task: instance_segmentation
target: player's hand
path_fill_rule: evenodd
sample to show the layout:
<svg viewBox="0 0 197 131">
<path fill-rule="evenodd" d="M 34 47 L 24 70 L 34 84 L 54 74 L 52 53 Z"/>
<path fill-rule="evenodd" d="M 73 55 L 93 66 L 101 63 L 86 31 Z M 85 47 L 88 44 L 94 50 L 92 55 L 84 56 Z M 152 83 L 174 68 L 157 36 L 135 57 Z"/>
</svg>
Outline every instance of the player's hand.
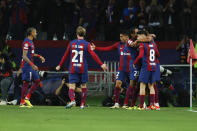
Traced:
<svg viewBox="0 0 197 131">
<path fill-rule="evenodd" d="M 45 62 L 45 58 L 41 56 L 40 57 L 40 58 L 43 64 Z"/>
<path fill-rule="evenodd" d="M 39 68 L 35 65 L 32 65 L 33 70 L 37 71 L 38 69 Z"/>
<path fill-rule="evenodd" d="M 136 69 L 136 67 L 133 63 L 133 68 Z"/>
<path fill-rule="evenodd" d="M 106 64 L 102 64 L 104 65 L 101 65 L 101 67 L 103 70 L 107 70 L 108 69 Z"/>
<path fill-rule="evenodd" d="M 94 51 L 96 47 L 93 42 L 92 44 L 91 42 L 91 49 Z"/>
<path fill-rule="evenodd" d="M 59 64 L 56 68 L 57 71 L 59 71 L 61 67 L 60 66 Z"/>
</svg>

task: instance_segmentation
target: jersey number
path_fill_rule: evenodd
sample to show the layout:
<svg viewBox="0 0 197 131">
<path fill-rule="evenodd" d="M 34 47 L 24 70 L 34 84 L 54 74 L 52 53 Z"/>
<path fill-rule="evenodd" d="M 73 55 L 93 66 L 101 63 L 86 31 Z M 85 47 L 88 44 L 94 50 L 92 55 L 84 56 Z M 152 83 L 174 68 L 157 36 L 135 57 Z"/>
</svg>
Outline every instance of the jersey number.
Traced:
<svg viewBox="0 0 197 131">
<path fill-rule="evenodd" d="M 72 54 L 74 54 L 73 58 L 72 59 L 73 64 L 74 63 L 79 63 L 77 62 L 82 63 L 83 61 L 83 51 L 72 50 Z M 80 59 L 78 60 L 77 58 L 79 55 Z"/>
<path fill-rule="evenodd" d="M 149 58 L 151 62 L 154 62 L 155 60 L 155 53 L 154 49 L 150 49 L 150 54 Z"/>
</svg>

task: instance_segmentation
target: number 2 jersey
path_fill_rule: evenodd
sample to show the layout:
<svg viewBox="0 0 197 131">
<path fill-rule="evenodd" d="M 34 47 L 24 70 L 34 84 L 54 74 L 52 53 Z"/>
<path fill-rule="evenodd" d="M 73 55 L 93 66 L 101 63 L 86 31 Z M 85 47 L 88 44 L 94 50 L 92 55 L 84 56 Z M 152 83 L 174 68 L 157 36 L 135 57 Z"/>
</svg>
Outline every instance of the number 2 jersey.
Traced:
<svg viewBox="0 0 197 131">
<path fill-rule="evenodd" d="M 142 66 L 141 68 L 147 69 L 149 71 L 154 71 L 154 72 L 156 71 L 157 63 L 157 59 L 159 56 L 159 52 L 157 47 L 155 43 L 153 42 L 149 42 L 151 43 L 141 43 L 139 47 L 139 55 L 134 62 L 135 66 L 137 64 L 140 59 L 142 59 Z"/>
<path fill-rule="evenodd" d="M 22 45 L 22 49 L 27 51 L 27 56 L 29 60 L 33 63 L 34 53 L 34 45 L 33 41 L 27 38 L 26 38 L 23 43 Z M 29 64 L 22 59 L 21 68 L 24 70 L 29 70 L 33 68 L 29 65 L 31 64 Z"/>
<path fill-rule="evenodd" d="M 88 42 L 82 39 L 76 39 L 72 41 L 71 41 L 68 46 L 66 51 L 59 65 L 62 66 L 64 62 L 68 56 L 68 54 L 70 58 L 69 65 L 69 73 L 79 73 L 81 74 L 88 71 L 87 54 L 88 53 L 90 54 L 95 61 L 96 62 L 100 65 L 102 65 L 103 64 L 99 58 L 96 54 L 91 48 L 91 44 Z"/>
</svg>

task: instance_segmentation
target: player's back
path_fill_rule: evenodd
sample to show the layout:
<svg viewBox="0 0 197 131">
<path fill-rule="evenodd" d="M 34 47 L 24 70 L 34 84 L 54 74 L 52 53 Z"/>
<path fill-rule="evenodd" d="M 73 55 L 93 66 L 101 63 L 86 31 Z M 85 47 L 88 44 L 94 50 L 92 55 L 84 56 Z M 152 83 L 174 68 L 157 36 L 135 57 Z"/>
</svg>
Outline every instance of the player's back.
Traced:
<svg viewBox="0 0 197 131">
<path fill-rule="evenodd" d="M 70 59 L 69 72 L 72 73 L 83 73 L 88 70 L 87 59 L 88 48 L 89 42 L 85 41 L 87 40 L 80 39 L 76 39 L 70 42 Z"/>
<path fill-rule="evenodd" d="M 33 62 L 34 50 L 34 45 L 33 41 L 27 38 L 26 38 L 23 43 L 22 45 L 22 49 L 27 51 L 27 56 L 30 61 Z M 32 69 L 32 67 L 26 62 L 22 59 L 22 63 L 21 67 L 25 70 Z"/>
<path fill-rule="evenodd" d="M 142 61 L 142 68 L 147 68 L 149 72 L 150 71 L 155 71 L 156 69 L 156 63 L 157 65 L 156 60 L 156 44 L 152 42 L 148 43 L 143 43 L 144 47 L 144 55 Z"/>
</svg>

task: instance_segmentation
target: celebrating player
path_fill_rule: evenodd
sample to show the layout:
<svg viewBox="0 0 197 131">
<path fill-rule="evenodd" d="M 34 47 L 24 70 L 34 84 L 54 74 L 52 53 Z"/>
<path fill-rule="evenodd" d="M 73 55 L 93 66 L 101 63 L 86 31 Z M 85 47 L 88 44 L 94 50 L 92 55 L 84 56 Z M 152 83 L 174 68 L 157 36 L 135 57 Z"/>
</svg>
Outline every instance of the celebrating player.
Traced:
<svg viewBox="0 0 197 131">
<path fill-rule="evenodd" d="M 69 55 L 70 55 L 69 72 L 69 84 L 70 82 L 69 89 L 69 97 L 71 101 L 66 107 L 66 108 L 70 108 L 75 105 L 76 105 L 74 94 L 74 91 L 76 87 L 76 83 L 77 83 L 81 80 L 82 85 L 81 86 L 82 90 L 81 99 L 81 104 L 80 108 L 82 109 L 86 106 L 85 105 L 87 90 L 86 83 L 88 80 L 88 68 L 87 57 L 88 53 L 92 56 L 95 61 L 100 65 L 103 70 L 106 70 L 107 68 L 106 64 L 103 64 L 99 58 L 91 48 L 91 44 L 88 42 L 84 40 L 85 35 L 86 33 L 86 29 L 80 26 L 79 26 L 76 31 L 77 39 L 74 40 L 70 42 L 64 55 L 60 63 L 56 68 L 56 70 L 60 70 L 61 67 L 65 61 L 68 56 Z"/>
<path fill-rule="evenodd" d="M 142 60 L 142 66 L 140 72 L 139 80 L 140 84 L 140 110 L 144 110 L 143 105 L 144 104 L 145 92 L 146 85 L 147 83 L 150 90 L 150 104 L 149 109 L 155 109 L 154 105 L 155 99 L 155 95 L 154 84 L 156 81 L 156 69 L 157 65 L 156 58 L 159 57 L 159 53 L 156 44 L 152 42 L 148 43 L 141 43 L 139 47 L 140 51 L 139 50 L 139 55 L 134 62 L 133 66 L 135 67 L 137 63 L 141 58 Z M 140 36 L 138 37 L 142 37 L 142 39 L 146 37 L 145 35 L 146 33 L 142 31 Z"/>
<path fill-rule="evenodd" d="M 22 76 L 23 84 L 22 88 L 21 97 L 20 107 L 33 107 L 29 100 L 31 96 L 31 95 L 36 89 L 39 85 L 40 84 L 40 80 L 39 75 L 37 71 L 38 71 L 38 67 L 33 63 L 33 58 L 36 57 L 40 58 L 43 64 L 45 62 L 45 58 L 39 55 L 34 53 L 34 46 L 33 39 L 35 39 L 37 35 L 37 33 L 36 29 L 31 27 L 27 29 L 27 38 L 24 40 L 23 45 L 23 52 L 21 68 L 22 68 Z M 34 82 L 31 87 L 28 93 L 27 92 L 29 84 L 32 80 Z"/>
<path fill-rule="evenodd" d="M 130 76 L 130 61 L 132 57 L 128 48 L 128 44 L 127 43 L 129 39 L 129 33 L 126 31 L 124 31 L 120 33 L 120 42 L 118 42 L 111 46 L 107 47 L 95 47 L 95 50 L 104 51 L 109 51 L 113 50 L 118 49 L 120 56 L 120 63 L 118 71 L 116 77 L 116 84 L 114 90 L 115 103 L 114 106 L 110 107 L 113 109 L 114 108 L 119 108 L 119 99 L 121 88 L 122 82 L 125 81 L 127 77 L 129 78 Z M 129 95 L 131 90 L 131 87 L 128 87 L 127 95 Z M 125 109 L 128 102 L 126 99 L 126 104 L 123 106 Z M 131 75 L 134 75 L 133 72 Z M 128 97 L 125 98 L 127 99 Z"/>
</svg>

